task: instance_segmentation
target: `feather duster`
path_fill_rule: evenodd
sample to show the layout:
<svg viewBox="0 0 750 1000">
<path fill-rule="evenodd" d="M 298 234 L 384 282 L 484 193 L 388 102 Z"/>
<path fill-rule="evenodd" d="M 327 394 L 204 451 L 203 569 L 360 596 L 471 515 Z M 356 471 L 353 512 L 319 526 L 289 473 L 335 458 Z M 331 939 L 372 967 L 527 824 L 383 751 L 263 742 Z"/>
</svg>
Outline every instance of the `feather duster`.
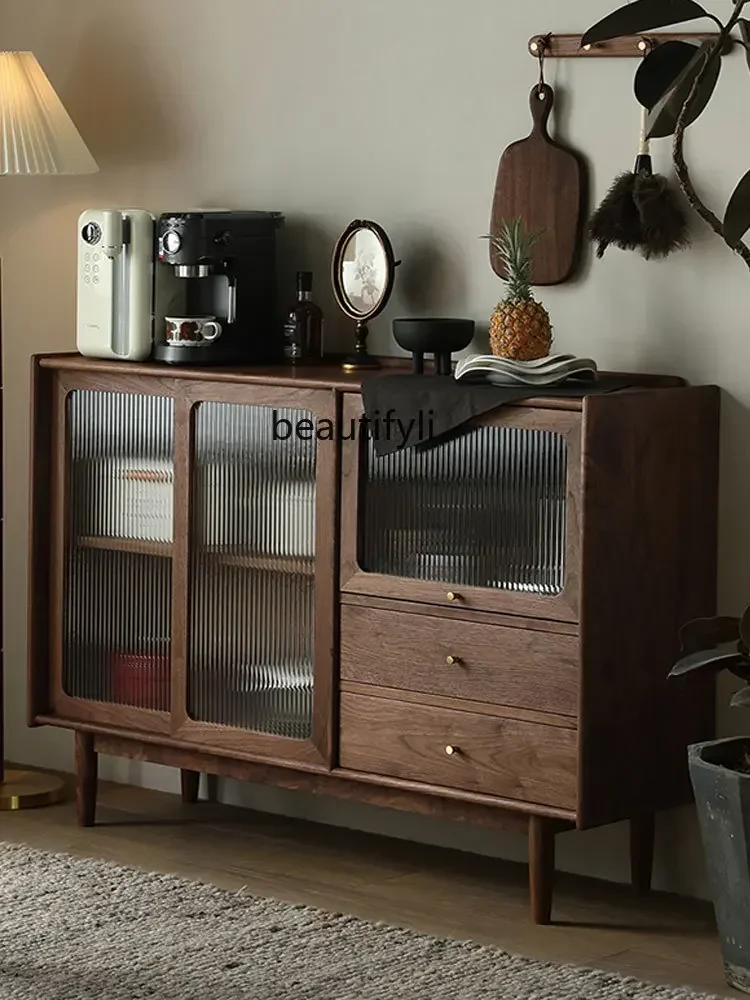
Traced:
<svg viewBox="0 0 750 1000">
<path fill-rule="evenodd" d="M 589 229 L 591 238 L 597 245 L 597 257 L 602 258 L 610 245 L 625 250 L 640 252 L 645 259 L 663 258 L 689 245 L 690 239 L 687 217 L 678 197 L 667 178 L 654 174 L 649 142 L 646 137 L 646 121 L 647 111 L 643 108 L 640 151 L 633 173 L 624 173 L 617 177 L 604 200 L 592 217 Z"/>
</svg>

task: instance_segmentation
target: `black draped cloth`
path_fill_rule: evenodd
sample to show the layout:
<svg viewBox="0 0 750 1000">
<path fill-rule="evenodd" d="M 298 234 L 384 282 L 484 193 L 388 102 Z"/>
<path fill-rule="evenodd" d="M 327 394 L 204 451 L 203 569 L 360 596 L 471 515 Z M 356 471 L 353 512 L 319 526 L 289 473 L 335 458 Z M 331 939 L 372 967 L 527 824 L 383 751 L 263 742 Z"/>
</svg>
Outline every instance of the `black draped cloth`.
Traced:
<svg viewBox="0 0 750 1000">
<path fill-rule="evenodd" d="M 457 381 L 451 376 L 423 375 L 385 375 L 366 378 L 362 384 L 367 433 L 373 438 L 375 453 L 382 456 L 417 446 L 426 447 L 475 418 L 505 405 L 531 398 L 579 398 L 614 392 L 628 387 L 629 383 L 621 378 L 603 375 L 594 381 L 572 380 L 554 387 L 496 386 L 484 381 Z"/>
</svg>

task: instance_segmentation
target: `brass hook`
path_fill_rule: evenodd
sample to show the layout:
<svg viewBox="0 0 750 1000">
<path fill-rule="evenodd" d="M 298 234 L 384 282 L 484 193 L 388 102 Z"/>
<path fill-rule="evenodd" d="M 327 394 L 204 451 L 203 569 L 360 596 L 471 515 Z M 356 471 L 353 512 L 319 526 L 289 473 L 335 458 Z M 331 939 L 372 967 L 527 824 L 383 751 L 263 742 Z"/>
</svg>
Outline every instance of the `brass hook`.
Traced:
<svg viewBox="0 0 750 1000">
<path fill-rule="evenodd" d="M 545 85 L 544 65 L 547 51 L 550 45 L 553 34 L 549 33 L 539 37 L 532 43 L 531 48 L 532 52 L 537 56 L 539 63 L 539 69 L 538 92 L 540 96 L 543 94 Z"/>
</svg>

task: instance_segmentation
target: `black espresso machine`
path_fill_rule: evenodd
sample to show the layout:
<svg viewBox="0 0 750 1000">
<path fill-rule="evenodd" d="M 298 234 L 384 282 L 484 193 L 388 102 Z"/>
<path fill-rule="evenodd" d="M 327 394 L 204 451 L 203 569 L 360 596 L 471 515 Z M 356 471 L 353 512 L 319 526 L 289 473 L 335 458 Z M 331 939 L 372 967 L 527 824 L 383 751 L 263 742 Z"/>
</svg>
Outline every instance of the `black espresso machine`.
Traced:
<svg viewBox="0 0 750 1000">
<path fill-rule="evenodd" d="M 155 327 L 153 356 L 155 360 L 173 364 L 198 365 L 242 365 L 273 363 L 283 359 L 280 325 L 276 309 L 276 233 L 284 221 L 282 213 L 233 211 L 192 211 L 163 214 L 157 222 Z"/>
</svg>

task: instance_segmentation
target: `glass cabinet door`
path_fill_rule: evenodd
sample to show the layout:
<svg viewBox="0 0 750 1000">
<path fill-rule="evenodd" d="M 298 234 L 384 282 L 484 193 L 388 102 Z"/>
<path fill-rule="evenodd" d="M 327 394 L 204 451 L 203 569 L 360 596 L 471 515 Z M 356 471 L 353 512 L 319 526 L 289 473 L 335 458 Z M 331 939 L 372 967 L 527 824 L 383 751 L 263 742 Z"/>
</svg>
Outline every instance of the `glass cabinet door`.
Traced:
<svg viewBox="0 0 750 1000">
<path fill-rule="evenodd" d="M 149 716 L 170 711 L 173 511 L 174 477 L 173 454 L 173 400 L 167 397 L 76 389 L 67 394 L 65 406 L 67 493 L 61 596 L 61 682 L 62 698 L 95 703 L 86 713 L 110 721 L 140 718 L 145 728 L 168 729 L 168 717 L 159 722 Z M 82 709 L 68 703 L 62 710 L 78 715 Z"/>
<path fill-rule="evenodd" d="M 343 590 L 490 610 L 574 617 L 575 608 L 567 601 L 575 593 L 577 509 L 580 478 L 580 413 L 508 409 L 431 444 L 380 457 L 371 440 L 345 444 L 344 474 L 342 586 Z"/>
<path fill-rule="evenodd" d="M 196 408 L 194 420 L 193 512 L 188 657 L 188 715 L 194 720 L 301 740 L 311 739 L 314 651 L 314 590 L 316 518 L 316 441 L 293 438 L 284 442 L 273 439 L 274 421 L 315 421 L 312 413 L 205 401 Z"/>
</svg>

